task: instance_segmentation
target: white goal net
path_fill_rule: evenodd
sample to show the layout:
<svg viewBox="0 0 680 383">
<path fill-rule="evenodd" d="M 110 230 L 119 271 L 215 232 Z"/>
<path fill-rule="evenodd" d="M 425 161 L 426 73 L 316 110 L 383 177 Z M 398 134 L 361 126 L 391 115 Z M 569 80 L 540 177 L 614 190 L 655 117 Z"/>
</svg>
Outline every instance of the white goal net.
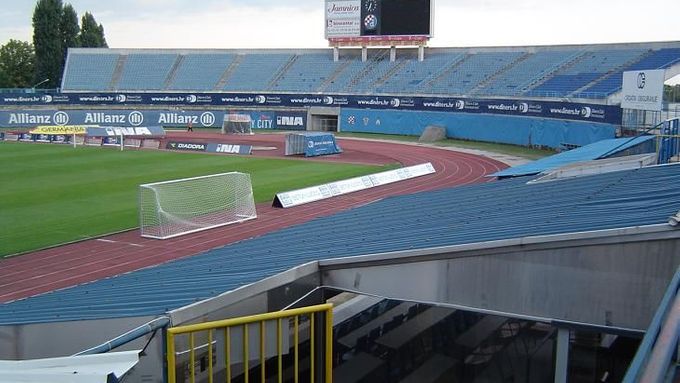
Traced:
<svg viewBox="0 0 680 383">
<path fill-rule="evenodd" d="M 249 174 L 234 172 L 226 173 L 146 184 L 140 185 L 139 206 L 141 236 L 159 239 L 165 239 L 212 228 L 257 218 L 251 182 Z"/>
</svg>

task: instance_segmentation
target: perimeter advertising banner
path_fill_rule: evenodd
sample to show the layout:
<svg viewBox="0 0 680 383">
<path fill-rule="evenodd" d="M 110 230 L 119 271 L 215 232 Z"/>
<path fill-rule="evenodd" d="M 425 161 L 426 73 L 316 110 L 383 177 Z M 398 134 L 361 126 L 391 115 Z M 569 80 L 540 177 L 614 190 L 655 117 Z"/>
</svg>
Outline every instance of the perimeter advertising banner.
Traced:
<svg viewBox="0 0 680 383">
<path fill-rule="evenodd" d="M 252 146 L 248 145 L 217 143 L 193 142 L 185 142 L 171 141 L 166 144 L 166 149 L 172 150 L 185 151 L 205 152 L 223 154 L 229 154 L 250 155 L 252 152 Z"/>
<path fill-rule="evenodd" d="M 125 110 L 20 110 L 0 111 L 0 127 L 51 125 L 100 125 L 137 126 L 145 125 L 184 126 L 191 122 L 194 127 L 221 127 L 225 113 L 235 113 L 230 108 L 261 108 L 265 111 L 249 110 L 255 129 L 302 129 L 306 124 L 306 113 L 299 110 L 313 106 L 406 111 L 436 111 L 454 113 L 511 115 L 516 116 L 549 118 L 617 124 L 621 124 L 621 108 L 615 105 L 510 99 L 479 99 L 448 97 L 363 96 L 345 95 L 303 94 L 249 94 L 245 93 L 172 95 L 146 94 L 135 95 L 134 100 L 141 100 L 141 105 L 159 106 L 171 103 L 176 107 L 194 106 L 199 102 L 204 102 L 212 107 L 224 106 L 226 110 L 146 110 L 124 101 L 120 103 L 115 95 L 89 95 L 81 97 L 77 94 L 68 94 L 68 105 L 78 105 L 86 109 L 89 104 L 81 99 L 93 100 L 104 105 L 118 105 Z M 19 102 L 15 94 L 10 97 L 0 96 L 0 105 L 32 106 L 47 105 L 42 101 Z M 121 100 L 130 100 L 132 96 L 124 95 Z M 298 111 L 271 110 L 290 108 Z M 52 98 L 62 102 L 65 98 Z M 238 111 L 246 113 L 245 109 Z"/>
<path fill-rule="evenodd" d="M 37 134 L 46 134 L 67 135 L 71 135 L 75 134 L 78 135 L 82 135 L 86 134 L 89 127 L 96 127 L 98 126 L 76 125 L 78 126 L 72 125 L 63 126 L 55 125 L 50 126 L 38 126 L 30 131 L 30 133 Z"/>
</svg>

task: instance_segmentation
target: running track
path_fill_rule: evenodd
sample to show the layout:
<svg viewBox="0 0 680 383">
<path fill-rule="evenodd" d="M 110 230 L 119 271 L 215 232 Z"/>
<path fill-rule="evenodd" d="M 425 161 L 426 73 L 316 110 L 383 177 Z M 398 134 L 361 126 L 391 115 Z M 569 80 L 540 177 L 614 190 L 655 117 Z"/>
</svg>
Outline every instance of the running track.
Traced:
<svg viewBox="0 0 680 383">
<path fill-rule="evenodd" d="M 0 260 L 0 303 L 16 300 L 156 265 L 176 259 L 193 255 L 237 241 L 246 239 L 368 203 L 385 197 L 472 183 L 488 182 L 490 178 L 484 176 L 507 167 L 503 163 L 487 157 L 428 147 L 372 141 L 340 139 L 339 144 L 344 150 L 343 154 L 323 157 L 314 160 L 377 164 L 399 163 L 407 166 L 431 161 L 436 170 L 434 174 L 287 209 L 272 208 L 270 203 L 257 205 L 258 219 L 239 224 L 218 228 L 194 234 L 166 240 L 153 240 L 140 237 L 138 229 Z M 283 135 L 259 135 L 238 137 L 237 142 L 230 136 L 177 132 L 168 138 L 203 142 L 207 140 L 249 144 L 259 147 L 277 147 L 277 150 L 258 150 L 253 153 L 259 156 L 283 156 Z"/>
</svg>

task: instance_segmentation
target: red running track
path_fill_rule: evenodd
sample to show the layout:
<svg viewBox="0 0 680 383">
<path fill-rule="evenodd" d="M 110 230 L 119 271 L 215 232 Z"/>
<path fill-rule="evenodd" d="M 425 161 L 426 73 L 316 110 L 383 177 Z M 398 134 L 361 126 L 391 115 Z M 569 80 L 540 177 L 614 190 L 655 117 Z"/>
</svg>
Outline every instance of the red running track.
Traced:
<svg viewBox="0 0 680 383">
<path fill-rule="evenodd" d="M 167 240 L 157 240 L 142 238 L 138 229 L 39 251 L 0 261 L 0 303 L 16 300 L 164 263 L 176 259 L 193 255 L 234 242 L 250 238 L 368 203 L 389 196 L 399 195 L 460 185 L 484 182 L 491 180 L 486 175 L 505 168 L 505 164 L 487 157 L 428 147 L 362 140 L 339 139 L 344 152 L 339 155 L 325 156 L 313 160 L 377 164 L 400 163 L 405 166 L 428 162 L 434 165 L 437 173 L 413 179 L 287 209 L 272 208 L 270 203 L 257 205 L 258 218 L 241 224 L 222 227 Z M 255 150 L 254 156 L 283 156 L 283 135 L 260 135 L 239 137 L 180 132 L 168 138 L 198 141 L 205 140 L 249 144 L 259 147 L 277 147 L 276 150 Z"/>
</svg>

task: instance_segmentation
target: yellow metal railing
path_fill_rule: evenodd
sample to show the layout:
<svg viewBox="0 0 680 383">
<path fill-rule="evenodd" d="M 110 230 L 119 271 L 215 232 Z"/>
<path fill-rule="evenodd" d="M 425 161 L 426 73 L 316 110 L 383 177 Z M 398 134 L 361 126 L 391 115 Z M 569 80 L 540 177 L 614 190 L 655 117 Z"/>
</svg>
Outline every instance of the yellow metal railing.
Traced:
<svg viewBox="0 0 680 383">
<path fill-rule="evenodd" d="M 166 341 L 167 369 L 167 383 L 176 383 L 176 336 L 187 334 L 189 359 L 188 370 L 188 383 L 196 383 L 196 355 L 195 334 L 207 332 L 207 383 L 213 383 L 215 368 L 213 345 L 216 332 L 221 330 L 223 334 L 224 373 L 226 378 L 220 381 L 232 382 L 232 352 L 231 348 L 232 334 L 232 329 L 238 326 L 242 327 L 242 360 L 245 383 L 249 383 L 249 365 L 250 355 L 248 333 L 249 335 L 249 325 L 259 323 L 259 345 L 260 381 L 264 382 L 267 378 L 265 341 L 266 337 L 265 322 L 270 321 L 276 321 L 276 351 L 277 359 L 276 368 L 279 383 L 283 382 L 283 341 L 282 320 L 293 318 L 293 345 L 294 381 L 299 382 L 299 344 L 300 316 L 308 316 L 309 320 L 310 364 L 310 381 L 315 383 L 315 314 L 325 313 L 325 329 L 324 372 L 324 382 L 332 383 L 332 330 L 333 326 L 332 309 L 332 304 L 323 304 L 313 306 L 216 321 L 168 328 Z"/>
</svg>

